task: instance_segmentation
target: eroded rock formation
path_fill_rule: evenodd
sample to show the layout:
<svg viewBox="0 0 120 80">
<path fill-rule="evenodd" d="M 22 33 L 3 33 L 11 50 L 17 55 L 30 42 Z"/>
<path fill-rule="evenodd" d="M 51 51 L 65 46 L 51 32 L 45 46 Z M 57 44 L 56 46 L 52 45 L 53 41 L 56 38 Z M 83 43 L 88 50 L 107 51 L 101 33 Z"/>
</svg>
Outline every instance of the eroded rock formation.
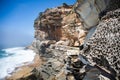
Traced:
<svg viewBox="0 0 120 80">
<path fill-rule="evenodd" d="M 47 9 L 45 12 L 41 13 L 37 19 L 36 19 L 34 24 L 35 30 L 35 38 L 40 41 L 47 40 L 53 40 L 57 42 L 56 45 L 60 44 L 68 46 L 78 46 L 83 43 L 83 41 L 86 35 L 87 31 L 83 30 L 82 28 L 83 28 L 79 19 L 78 18 L 77 14 L 74 11 L 72 7 L 74 6 L 72 5 L 70 5 L 66 6 L 65 5 L 55 8 L 51 9 Z"/>
<path fill-rule="evenodd" d="M 76 6 L 75 9 L 76 13 L 79 15 L 79 19 L 81 20 L 83 25 L 85 29 L 90 29 L 92 27 L 97 25 L 99 21 L 99 13 L 105 9 L 107 5 L 108 1 L 107 3 L 107 0 L 76 0 L 78 1 L 75 6 Z"/>
<path fill-rule="evenodd" d="M 102 20 L 97 27 L 95 32 L 88 41 L 85 46 L 88 48 L 84 49 L 86 48 L 83 49 L 83 54 L 89 57 L 89 59 L 90 59 L 98 65 L 105 67 L 107 69 L 113 73 L 113 71 L 114 69 L 116 73 L 115 73 L 112 75 L 117 75 L 118 78 L 118 75 L 120 80 L 120 74 L 119 76 L 120 72 L 119 73 L 120 69 L 120 44 L 119 46 L 120 42 L 120 19 L 119 21 L 120 17 L 120 11 L 118 8 L 117 10 L 108 12 L 102 19 Z M 112 71 L 110 70 L 113 69 Z"/>
<path fill-rule="evenodd" d="M 41 66 L 36 67 L 32 70 L 31 75 L 26 77 L 27 78 L 22 78 L 22 80 L 71 80 L 120 80 L 120 8 L 120 0 L 77 0 L 76 4 L 72 5 L 68 5 L 64 3 L 63 6 L 62 6 L 55 8 L 45 10 L 45 12 L 40 13 L 34 23 L 35 33 L 35 39 L 32 44 L 30 48 L 34 49 L 39 56 L 40 56 L 41 62 L 43 62 Z M 17 80 L 21 80 L 21 77 L 20 79 Z"/>
</svg>

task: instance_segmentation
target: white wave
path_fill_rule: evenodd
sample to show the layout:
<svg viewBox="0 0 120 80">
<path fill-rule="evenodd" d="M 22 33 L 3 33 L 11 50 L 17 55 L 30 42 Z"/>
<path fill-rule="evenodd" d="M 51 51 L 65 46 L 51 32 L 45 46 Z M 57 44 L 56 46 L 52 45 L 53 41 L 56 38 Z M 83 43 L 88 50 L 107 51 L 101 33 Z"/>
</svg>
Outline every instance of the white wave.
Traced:
<svg viewBox="0 0 120 80">
<path fill-rule="evenodd" d="M 25 48 L 26 47 L 16 47 L 12 48 L 2 49 L 2 51 L 5 51 L 7 53 L 14 53 L 14 51 L 21 50 Z"/>
<path fill-rule="evenodd" d="M 7 54 L 12 53 L 13 55 L 6 57 L 0 59 L 0 79 L 5 77 L 9 75 L 9 73 L 14 72 L 12 71 L 16 68 L 14 67 L 18 67 L 24 65 L 25 62 L 32 62 L 34 58 L 35 54 L 32 50 L 26 49 L 23 48 L 25 47 L 15 47 L 17 48 L 13 48 L 3 49 L 3 52 L 4 50 Z"/>
</svg>

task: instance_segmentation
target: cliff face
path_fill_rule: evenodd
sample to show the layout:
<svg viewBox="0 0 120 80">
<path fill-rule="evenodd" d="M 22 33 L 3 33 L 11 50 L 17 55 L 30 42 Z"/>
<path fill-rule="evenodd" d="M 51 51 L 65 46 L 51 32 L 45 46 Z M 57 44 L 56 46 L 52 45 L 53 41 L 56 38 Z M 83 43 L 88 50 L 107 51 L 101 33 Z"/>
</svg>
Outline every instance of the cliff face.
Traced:
<svg viewBox="0 0 120 80">
<path fill-rule="evenodd" d="M 95 0 L 88 1 L 82 0 L 78 0 L 76 4 L 74 6 L 72 5 L 68 6 L 70 5 L 65 4 L 62 6 L 56 8 L 50 9 L 45 10 L 45 12 L 40 13 L 36 20 L 35 20 L 34 24 L 35 32 L 35 36 L 36 40 L 43 41 L 47 40 L 54 41 L 52 40 L 56 41 L 57 46 L 59 44 L 60 44 L 68 46 L 78 46 L 82 45 L 85 37 L 87 33 L 90 28 L 96 26 L 98 24 L 99 20 L 99 16 L 100 12 L 104 10 L 107 4 L 108 3 L 104 0 L 98 1 L 100 0 Z"/>
<path fill-rule="evenodd" d="M 85 80 L 96 80 L 94 79 L 103 80 L 115 80 L 115 78 L 119 80 L 120 76 L 119 63 L 120 54 L 118 53 L 120 52 L 119 45 L 120 38 L 119 37 L 119 11 L 119 6 L 120 5 L 115 3 L 119 2 L 118 3 L 120 2 L 119 0 L 115 1 L 107 0 L 78 0 L 76 4 L 73 6 L 63 5 L 65 6 L 58 7 L 54 9 L 49 9 L 42 13 L 35 22 L 35 37 L 36 39 L 34 47 L 36 47 L 41 55 L 45 57 L 48 56 L 52 55 L 51 57 L 47 58 L 48 61 L 42 67 L 42 69 L 36 71 L 41 74 L 43 79 L 47 80 L 53 80 L 51 79 L 58 80 L 67 80 L 65 79 L 72 80 L 80 80 L 78 79 Z M 80 46 L 80 52 L 78 48 L 68 47 L 71 46 Z M 49 65 L 53 65 L 57 67 L 48 67 L 48 62 L 52 63 Z M 48 71 L 44 70 L 49 68 L 53 68 L 52 70 Z M 59 70 L 58 71 L 57 73 L 54 69 L 55 69 Z M 111 7 L 114 3 L 115 6 Z M 118 9 L 115 12 L 114 9 Z M 53 55 L 54 57 L 56 59 L 53 59 Z M 52 74 L 56 74 L 57 75 L 52 75 Z M 102 16 L 107 15 L 104 17 Z M 94 75 L 97 74 L 96 76 Z"/>
<path fill-rule="evenodd" d="M 63 5 L 62 7 L 58 7 L 53 9 L 47 9 L 45 12 L 41 13 L 40 14 L 36 20 L 35 21 L 34 26 L 36 31 L 35 32 L 35 38 L 39 40 L 48 40 L 46 39 L 53 40 L 58 40 L 62 37 L 61 30 L 62 23 L 60 22 L 62 22 L 62 18 L 66 15 L 68 14 L 72 7 L 73 6 L 64 7 Z"/>
<path fill-rule="evenodd" d="M 66 5 L 61 6 L 56 8 L 51 9 L 47 9 L 45 12 L 41 13 L 37 19 L 36 19 L 34 24 L 35 30 L 35 37 L 36 39 L 41 41 L 45 40 L 49 40 L 53 41 L 52 40 L 56 41 L 56 44 L 62 44 L 68 46 L 78 46 L 83 43 L 84 38 L 86 34 L 86 31 L 83 30 L 82 27 L 80 20 L 79 20 L 77 15 L 73 10 L 72 12 L 73 7 L 72 5 L 70 6 L 66 4 Z"/>
<path fill-rule="evenodd" d="M 40 66 L 36 67 L 35 66 L 33 70 L 31 70 L 31 75 L 30 75 L 25 78 L 17 79 L 20 80 L 72 80 L 120 80 L 120 27 L 120 0 L 77 0 L 76 4 L 72 5 L 68 5 L 64 3 L 63 6 L 62 6 L 55 8 L 45 10 L 45 12 L 40 13 L 34 23 L 35 33 L 35 39 L 32 44 L 31 48 L 35 50 L 37 54 L 39 54 L 41 60 L 40 63 L 42 63 Z"/>
</svg>

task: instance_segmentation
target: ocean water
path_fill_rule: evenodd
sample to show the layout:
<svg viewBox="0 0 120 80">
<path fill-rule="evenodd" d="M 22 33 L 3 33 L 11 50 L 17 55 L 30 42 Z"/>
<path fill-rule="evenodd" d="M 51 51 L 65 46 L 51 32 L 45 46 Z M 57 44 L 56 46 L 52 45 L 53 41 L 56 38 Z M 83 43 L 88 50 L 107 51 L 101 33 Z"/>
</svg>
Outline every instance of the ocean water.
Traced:
<svg viewBox="0 0 120 80">
<path fill-rule="evenodd" d="M 12 48 L 2 49 L 0 51 L 0 80 L 4 80 L 4 79 L 6 76 L 10 76 L 10 72 L 11 74 L 15 69 L 16 67 L 20 67 L 21 66 L 25 64 L 23 63 L 29 62 L 27 63 L 32 63 L 32 62 L 34 58 L 35 54 L 32 50 L 26 49 L 24 48 L 26 47 L 14 47 L 16 48 Z"/>
</svg>

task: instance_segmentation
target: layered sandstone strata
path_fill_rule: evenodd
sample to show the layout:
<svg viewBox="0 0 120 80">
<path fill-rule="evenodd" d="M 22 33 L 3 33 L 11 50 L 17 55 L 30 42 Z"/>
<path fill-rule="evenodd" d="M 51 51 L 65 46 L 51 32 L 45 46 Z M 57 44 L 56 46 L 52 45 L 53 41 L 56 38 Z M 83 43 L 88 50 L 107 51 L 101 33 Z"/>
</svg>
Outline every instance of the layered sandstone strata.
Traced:
<svg viewBox="0 0 120 80">
<path fill-rule="evenodd" d="M 120 0 L 77 0 L 77 3 L 73 5 L 68 5 L 64 3 L 63 6 L 45 10 L 45 12 L 40 13 L 34 23 L 35 33 L 35 39 L 32 44 L 31 48 L 39 55 L 42 60 L 39 62 L 45 62 L 39 66 L 34 68 L 30 73 L 32 72 L 32 76 L 23 77 L 22 80 L 117 80 L 115 79 L 120 80 L 120 53 L 119 45 L 120 43 L 120 12 L 119 7 L 120 9 Z M 21 80 L 21 77 L 20 79 L 17 80 Z M 80 46 L 80 48 L 77 47 Z"/>
<path fill-rule="evenodd" d="M 35 32 L 35 38 L 40 41 L 50 40 L 51 41 L 53 40 L 57 42 L 56 44 L 58 45 L 58 44 L 62 45 L 71 46 L 78 46 L 82 44 L 84 39 L 87 32 L 88 31 L 83 30 L 80 20 L 79 20 L 77 15 L 73 10 L 73 5 L 69 5 L 65 4 L 62 6 L 50 9 L 45 10 L 45 12 L 41 13 L 40 14 L 37 19 L 36 19 L 34 24 Z"/>
</svg>

